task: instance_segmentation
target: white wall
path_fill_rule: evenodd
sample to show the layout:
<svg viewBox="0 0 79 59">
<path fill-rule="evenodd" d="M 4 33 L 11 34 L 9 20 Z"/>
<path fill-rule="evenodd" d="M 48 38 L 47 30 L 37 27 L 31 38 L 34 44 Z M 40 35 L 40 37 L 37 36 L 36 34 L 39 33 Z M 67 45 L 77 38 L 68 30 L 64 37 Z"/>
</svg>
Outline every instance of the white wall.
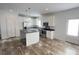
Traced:
<svg viewBox="0 0 79 59">
<path fill-rule="evenodd" d="M 67 34 L 67 30 L 68 20 L 71 19 L 79 19 L 79 8 L 76 8 L 68 10 L 60 12 L 58 12 L 51 15 L 55 16 L 54 20 L 55 22 L 55 31 L 54 38 L 56 38 L 67 41 L 74 43 L 79 44 L 79 35 L 78 37 L 68 36 Z M 46 21 L 47 21 L 47 20 L 46 19 Z"/>
<path fill-rule="evenodd" d="M 20 34 L 20 24 L 18 16 L 15 12 L 11 12 L 2 10 L 0 10 L 0 21 L 1 27 L 0 25 L 1 29 L 1 33 L 2 39 L 3 39 L 16 36 L 20 36 L 19 32 Z"/>
<path fill-rule="evenodd" d="M 25 19 L 28 20 L 26 17 L 20 17 L 20 16 L 18 16 L 18 13 L 16 11 L 11 11 L 11 12 L 6 10 L 0 10 L 0 25 L 1 27 L 0 26 L 1 33 L 4 40 L 5 38 L 8 38 L 8 35 L 10 32 L 7 33 L 7 31 L 11 31 L 13 29 L 14 29 L 13 32 L 15 34 L 16 37 L 17 35 L 20 36 L 20 30 L 23 29 L 23 23 Z M 35 19 L 32 19 L 33 22 L 33 25 L 37 24 L 36 22 L 38 22 Z M 10 26 L 12 25 L 13 27 Z M 8 27 L 10 27 L 10 29 Z M 9 22 L 7 23 L 7 22 Z M 12 35 L 10 34 L 12 36 Z M 38 19 L 37 20 L 38 20 Z M 12 24 L 13 24 L 13 25 Z M 7 25 L 8 25 L 8 26 Z M 16 31 L 16 32 L 15 31 Z"/>
<path fill-rule="evenodd" d="M 49 14 L 45 14 L 47 15 L 42 15 L 42 27 L 44 22 L 48 22 L 49 24 L 49 26 L 55 26 L 54 20 L 54 16 Z"/>
<path fill-rule="evenodd" d="M 68 36 L 67 34 L 67 30 L 68 20 L 71 19 L 79 19 L 79 8 L 76 8 L 68 10 L 60 12 L 59 12 L 52 14 L 51 15 L 51 16 L 55 16 L 54 19 L 55 25 L 55 29 L 54 38 L 59 38 L 57 39 L 68 41 L 74 43 L 79 44 L 79 35 L 78 37 Z M 45 18 L 49 16 L 44 16 L 43 18 L 43 22 L 46 21 L 50 21 Z M 52 23 L 53 23 L 53 22 L 52 21 Z"/>
</svg>

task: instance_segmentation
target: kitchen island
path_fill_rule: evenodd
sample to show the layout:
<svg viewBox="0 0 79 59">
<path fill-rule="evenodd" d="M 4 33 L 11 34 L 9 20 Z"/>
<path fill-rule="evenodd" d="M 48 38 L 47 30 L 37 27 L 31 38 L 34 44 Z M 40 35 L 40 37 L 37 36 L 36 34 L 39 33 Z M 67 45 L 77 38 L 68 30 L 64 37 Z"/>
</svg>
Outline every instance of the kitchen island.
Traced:
<svg viewBox="0 0 79 59">
<path fill-rule="evenodd" d="M 21 30 L 21 37 L 23 41 L 25 39 L 26 46 L 30 46 L 31 45 L 39 42 L 39 31 L 34 30 L 30 30 L 26 31 L 27 30 Z"/>
<path fill-rule="evenodd" d="M 46 37 L 44 38 L 53 39 L 54 37 L 54 33 L 55 29 L 50 29 L 42 28 L 41 32 L 42 30 L 42 35 L 40 35 Z"/>
</svg>

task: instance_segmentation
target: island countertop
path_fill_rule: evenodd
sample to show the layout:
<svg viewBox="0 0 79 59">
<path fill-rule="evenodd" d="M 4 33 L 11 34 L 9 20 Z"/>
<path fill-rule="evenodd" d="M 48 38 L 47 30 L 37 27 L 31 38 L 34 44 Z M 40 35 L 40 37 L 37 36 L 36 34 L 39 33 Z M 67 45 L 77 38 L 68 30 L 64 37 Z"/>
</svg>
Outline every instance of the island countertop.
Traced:
<svg viewBox="0 0 79 59">
<path fill-rule="evenodd" d="M 21 32 L 25 33 L 29 33 L 40 32 L 37 30 L 21 30 Z"/>
</svg>

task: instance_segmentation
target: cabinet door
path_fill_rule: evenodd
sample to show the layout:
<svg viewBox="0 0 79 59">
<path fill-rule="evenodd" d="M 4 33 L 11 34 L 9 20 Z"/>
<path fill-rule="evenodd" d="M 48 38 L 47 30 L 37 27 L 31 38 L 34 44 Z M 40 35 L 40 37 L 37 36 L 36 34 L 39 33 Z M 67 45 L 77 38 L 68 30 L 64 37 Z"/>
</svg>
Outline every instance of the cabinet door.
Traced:
<svg viewBox="0 0 79 59">
<path fill-rule="evenodd" d="M 39 32 L 36 32 L 32 33 L 27 33 L 26 36 L 26 46 L 30 46 L 31 45 L 39 42 Z"/>
<path fill-rule="evenodd" d="M 15 34 L 16 36 L 20 36 L 20 24 L 19 26 L 20 23 L 18 18 L 17 17 L 16 15 L 15 24 L 15 29 L 16 33 Z"/>
<path fill-rule="evenodd" d="M 3 39 L 8 38 L 7 33 L 7 28 L 6 25 L 7 27 L 6 23 L 7 19 L 6 20 L 6 15 L 2 14 L 0 18 L 1 26 L 1 38 Z"/>
<path fill-rule="evenodd" d="M 14 37 L 15 35 L 16 28 L 15 27 L 15 20 L 13 15 L 9 14 L 7 14 L 7 27 L 8 37 Z"/>
<path fill-rule="evenodd" d="M 48 16 L 49 27 L 50 26 L 54 26 L 55 25 L 54 20 L 55 20 L 55 16 Z"/>
<path fill-rule="evenodd" d="M 54 39 L 53 38 L 54 31 L 46 31 L 46 37 L 50 39 Z"/>
<path fill-rule="evenodd" d="M 2 39 L 5 39 L 10 37 L 19 36 L 20 33 L 18 32 L 20 31 L 19 28 L 18 24 L 19 26 L 18 20 L 16 15 L 12 13 L 9 13 L 5 12 L 7 13 L 3 13 L 0 18 L 1 24 L 1 35 Z"/>
</svg>

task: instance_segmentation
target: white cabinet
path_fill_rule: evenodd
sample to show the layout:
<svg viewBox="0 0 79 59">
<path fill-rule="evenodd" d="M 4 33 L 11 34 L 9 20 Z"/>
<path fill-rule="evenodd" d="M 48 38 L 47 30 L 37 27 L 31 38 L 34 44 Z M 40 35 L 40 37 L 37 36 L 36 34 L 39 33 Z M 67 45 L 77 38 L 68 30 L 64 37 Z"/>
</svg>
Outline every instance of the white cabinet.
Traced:
<svg viewBox="0 0 79 59">
<path fill-rule="evenodd" d="M 47 16 L 43 16 L 42 18 L 43 20 L 42 21 L 42 26 L 44 22 L 48 22 L 49 24 L 49 26 L 55 26 L 55 16 L 51 15 Z"/>
<path fill-rule="evenodd" d="M 6 25 L 7 27 L 6 23 L 6 19 L 5 15 L 2 14 L 2 16 L 0 18 L 1 30 L 1 38 L 3 39 L 8 38 L 7 33 L 7 29 Z"/>
<path fill-rule="evenodd" d="M 50 39 L 53 39 L 54 31 L 46 31 L 46 37 Z"/>
<path fill-rule="evenodd" d="M 6 12 L 2 14 L 0 18 L 1 24 L 1 38 L 4 39 L 11 37 L 18 36 L 20 35 L 19 32 L 20 31 L 19 28 L 18 24 L 19 26 L 18 21 L 17 15 L 13 14 L 15 13 L 10 13 Z"/>
<path fill-rule="evenodd" d="M 54 22 L 55 16 L 48 16 L 48 20 L 49 26 L 54 26 L 56 24 Z"/>
<path fill-rule="evenodd" d="M 26 33 L 26 46 L 28 46 L 39 42 L 39 32 L 35 32 L 31 33 Z"/>
<path fill-rule="evenodd" d="M 15 24 L 15 20 L 13 15 L 6 14 L 8 15 L 6 15 L 7 17 L 7 23 L 6 21 L 7 25 L 6 23 L 7 27 L 7 33 L 8 37 L 14 37 L 15 35 L 15 29 L 16 31 Z"/>
</svg>

